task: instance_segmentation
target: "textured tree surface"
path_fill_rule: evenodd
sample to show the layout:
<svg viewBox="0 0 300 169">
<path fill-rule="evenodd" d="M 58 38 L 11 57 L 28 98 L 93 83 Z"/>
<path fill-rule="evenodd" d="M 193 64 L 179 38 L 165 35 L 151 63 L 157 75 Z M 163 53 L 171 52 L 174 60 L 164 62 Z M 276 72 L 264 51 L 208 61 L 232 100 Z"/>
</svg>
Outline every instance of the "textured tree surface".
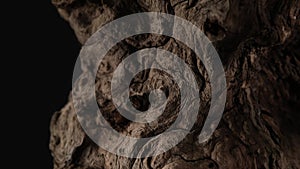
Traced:
<svg viewBox="0 0 300 169">
<path fill-rule="evenodd" d="M 109 51 L 99 69 L 99 74 L 96 79 L 96 91 L 99 108 L 103 110 L 103 115 L 116 130 L 125 134 L 140 137 L 157 135 L 167 129 L 176 117 L 178 110 L 178 100 L 176 96 L 177 88 L 169 89 L 171 82 L 170 78 L 156 70 L 149 70 L 137 75 L 131 85 L 135 90 L 131 95 L 131 100 L 137 109 L 147 109 L 147 91 L 152 87 L 164 89 L 168 94 L 168 102 L 166 110 L 161 118 L 151 125 L 144 125 L 132 123 L 121 116 L 113 105 L 109 95 L 109 80 L 118 64 L 128 55 L 143 48 L 156 47 L 167 50 L 184 59 L 190 66 L 197 77 L 199 83 L 201 100 L 199 115 L 196 123 L 187 137 L 175 147 L 168 151 L 157 156 L 139 159 L 127 158 L 112 154 L 98 147 L 82 130 L 75 113 L 71 101 L 60 111 L 55 113 L 51 122 L 50 148 L 54 159 L 54 168 L 134 168 L 153 169 L 157 168 L 170 169 L 214 168 L 231 169 L 241 168 L 296 169 L 300 168 L 300 37 L 300 2 L 296 0 L 258 0 L 252 1 L 244 0 L 137 0 L 52 0 L 62 17 L 70 23 L 79 41 L 83 44 L 101 26 L 117 18 L 133 13 L 153 11 L 173 14 L 189 21 L 198 26 L 212 41 L 220 56 L 226 73 L 227 89 L 227 98 L 226 105 L 222 119 L 217 129 L 209 140 L 200 144 L 198 138 L 210 105 L 210 87 L 207 74 L 200 61 L 196 59 L 194 52 L 183 44 L 169 37 L 148 34 L 131 37 L 124 40 Z"/>
</svg>

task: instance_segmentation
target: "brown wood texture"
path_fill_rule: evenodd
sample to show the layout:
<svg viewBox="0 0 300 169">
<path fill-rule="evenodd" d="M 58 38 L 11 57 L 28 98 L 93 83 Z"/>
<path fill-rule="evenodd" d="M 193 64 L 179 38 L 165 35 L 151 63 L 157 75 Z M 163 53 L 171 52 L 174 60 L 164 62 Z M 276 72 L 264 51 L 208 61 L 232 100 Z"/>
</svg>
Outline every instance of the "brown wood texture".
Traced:
<svg viewBox="0 0 300 169">
<path fill-rule="evenodd" d="M 193 68 L 201 87 L 201 100 L 200 111 L 197 121 L 189 135 L 175 147 L 168 151 L 157 156 L 139 159 L 134 159 L 117 156 L 106 151 L 97 146 L 82 130 L 72 106 L 71 100 L 61 111 L 55 113 L 51 121 L 50 149 L 54 158 L 54 168 L 103 168 L 107 169 L 124 168 L 151 169 L 205 169 L 209 168 L 228 169 L 300 169 L 300 10 L 300 1 L 294 0 L 172 0 L 52 0 L 61 16 L 69 22 L 81 44 L 85 42 L 99 27 L 117 18 L 133 13 L 153 11 L 168 13 L 181 17 L 197 25 L 209 38 L 213 43 L 219 54 L 223 64 L 226 75 L 227 87 L 227 100 L 223 116 L 217 129 L 207 142 L 199 144 L 197 138 L 209 107 L 210 97 L 210 86 L 207 82 L 207 74 L 190 49 L 181 43 L 171 38 L 157 35 L 140 35 L 126 39 L 113 48 L 107 55 L 103 65 L 99 70 L 100 75 L 96 80 L 98 90 L 107 90 L 107 84 L 105 78 L 110 78 L 112 73 L 120 59 L 137 50 L 149 47 L 159 47 L 181 56 Z M 100 108 L 104 111 L 104 115 L 113 127 L 126 134 L 134 133 L 138 136 L 152 136 L 166 129 L 176 116 L 177 110 L 173 108 L 177 101 L 175 95 L 169 94 L 171 108 L 167 109 L 167 113 L 157 126 L 152 126 L 151 131 L 145 126 L 138 126 L 123 118 L 117 113 L 110 100 L 105 97 L 97 97 Z M 137 80 L 142 80 L 144 85 L 148 86 L 159 81 L 159 77 L 154 70 L 137 76 Z M 147 105 L 146 98 L 133 98 L 132 102 L 141 109 Z M 141 82 L 132 83 L 142 90 L 146 90 L 139 86 Z"/>
</svg>

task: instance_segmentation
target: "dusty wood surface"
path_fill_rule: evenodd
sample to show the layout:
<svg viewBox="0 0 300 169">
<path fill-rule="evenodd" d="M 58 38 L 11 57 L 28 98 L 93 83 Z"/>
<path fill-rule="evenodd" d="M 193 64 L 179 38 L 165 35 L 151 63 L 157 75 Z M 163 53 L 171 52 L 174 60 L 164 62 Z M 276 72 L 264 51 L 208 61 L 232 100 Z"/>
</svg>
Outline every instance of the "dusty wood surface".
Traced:
<svg viewBox="0 0 300 169">
<path fill-rule="evenodd" d="M 153 157 L 138 159 L 131 159 L 114 155 L 100 148 L 89 139 L 82 130 L 73 110 L 71 101 L 60 111 L 55 113 L 52 119 L 50 128 L 51 132 L 50 147 L 54 160 L 54 168 L 134 168 L 153 169 L 157 168 L 170 169 L 214 168 L 227 169 L 245 168 L 270 169 L 300 169 L 300 46 L 300 2 L 296 0 L 258 0 L 254 1 L 244 0 L 164 0 L 160 1 L 150 0 L 52 0 L 62 17 L 70 23 L 78 39 L 82 44 L 101 26 L 117 18 L 132 13 L 151 11 L 156 11 L 174 14 L 190 21 L 203 30 L 218 51 L 224 66 L 228 89 L 226 107 L 221 122 L 209 141 L 201 144 L 196 141 L 209 106 L 210 96 L 210 87 L 207 83 L 207 74 L 190 49 L 174 39 L 155 35 L 138 36 L 126 39 L 108 53 L 103 65 L 99 70 L 100 74 L 96 80 L 97 89 L 106 91 L 108 87 L 105 79 L 110 78 L 112 73 L 120 59 L 135 51 L 147 47 L 156 46 L 179 55 L 186 60 L 189 65 L 193 67 L 201 86 L 201 98 L 200 113 L 191 133 L 180 144 L 163 154 Z M 108 97 L 102 97 L 98 95 L 98 102 L 101 108 L 105 111 L 104 115 L 115 129 L 126 134 L 135 133 L 139 136 L 152 136 L 164 130 L 176 116 L 176 109 L 169 108 L 166 115 L 156 126 L 152 126 L 151 133 L 146 126 L 136 126 L 123 118 L 117 113 Z M 143 85 L 148 86 L 160 80 L 159 75 L 153 71 L 137 76 L 137 81 L 142 79 Z M 148 104 L 140 101 L 145 99 L 132 97 L 132 102 L 141 109 Z M 170 93 L 169 98 L 171 107 L 176 104 L 176 97 Z M 141 91 L 147 90 L 137 86 Z M 161 83 L 159 87 L 166 87 Z"/>
</svg>

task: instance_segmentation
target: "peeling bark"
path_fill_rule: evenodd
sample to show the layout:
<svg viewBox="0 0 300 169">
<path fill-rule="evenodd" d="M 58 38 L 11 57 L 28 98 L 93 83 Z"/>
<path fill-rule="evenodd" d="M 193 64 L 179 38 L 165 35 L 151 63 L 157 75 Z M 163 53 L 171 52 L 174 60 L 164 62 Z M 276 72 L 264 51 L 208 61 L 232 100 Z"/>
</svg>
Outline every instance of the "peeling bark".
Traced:
<svg viewBox="0 0 300 169">
<path fill-rule="evenodd" d="M 239 168 L 293 169 L 300 168 L 300 98 L 300 92 L 299 88 L 300 80 L 300 2 L 296 0 L 283 1 L 279 0 L 259 0 L 255 1 L 239 0 L 166 0 L 159 1 L 149 0 L 110 0 L 52 0 L 61 16 L 70 23 L 79 41 L 83 44 L 98 28 L 115 19 L 131 13 L 154 11 L 162 12 L 176 15 L 190 21 L 199 27 L 210 39 L 219 53 L 225 70 L 227 83 L 227 98 L 226 107 L 221 122 L 211 138 L 206 143 L 198 144 L 197 139 L 209 108 L 210 96 L 210 87 L 207 74 L 200 61 L 196 59 L 195 54 L 183 44 L 171 38 L 155 35 L 139 35 L 125 39 L 116 46 L 106 55 L 96 80 L 98 103 L 106 118 L 115 129 L 126 134 L 135 133 L 136 136 L 152 136 L 164 131 L 176 116 L 178 102 L 174 93 L 170 92 L 167 112 L 156 125 L 148 126 L 137 125 L 125 119 L 117 113 L 109 98 L 107 79 L 111 78 L 112 73 L 121 59 L 140 49 L 148 47 L 158 47 L 169 51 L 180 56 L 192 67 L 201 87 L 200 95 L 201 99 L 200 111 L 197 121 L 189 135 L 175 147 L 165 153 L 157 156 L 140 159 L 134 159 L 117 156 L 102 149 L 92 142 L 81 128 L 73 109 L 71 100 L 61 111 L 55 113 L 51 122 L 50 148 L 54 159 L 54 168 L 137 168 L 150 169 L 161 168 L 165 169 L 218 168 L 226 169 Z M 132 84 L 139 92 L 148 90 L 139 85 L 150 86 L 158 82 L 160 78 L 154 70 L 139 74 Z M 146 98 L 132 98 L 133 104 L 142 109 L 147 105 Z M 157 86 L 162 88 L 171 83 L 167 81 Z"/>
</svg>

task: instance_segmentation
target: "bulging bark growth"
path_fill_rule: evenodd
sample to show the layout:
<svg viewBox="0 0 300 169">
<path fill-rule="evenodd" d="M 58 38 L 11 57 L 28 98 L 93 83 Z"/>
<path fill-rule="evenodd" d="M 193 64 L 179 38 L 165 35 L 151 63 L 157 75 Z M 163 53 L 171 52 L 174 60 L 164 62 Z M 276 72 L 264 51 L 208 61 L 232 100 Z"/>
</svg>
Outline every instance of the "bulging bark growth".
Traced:
<svg viewBox="0 0 300 169">
<path fill-rule="evenodd" d="M 168 104 L 162 119 L 158 120 L 156 124 L 150 125 L 138 125 L 127 120 L 116 111 L 109 96 L 109 80 L 117 66 L 125 57 L 134 52 L 143 48 L 156 47 L 167 50 L 181 57 L 193 69 L 200 86 L 201 105 L 197 121 L 189 135 L 174 148 L 158 156 L 139 159 L 126 158 L 114 155 L 98 147 L 83 131 L 78 121 L 70 100 L 63 109 L 53 115 L 50 128 L 51 132 L 50 147 L 54 160 L 54 168 L 138 168 L 189 169 L 196 168 L 201 169 L 211 168 L 230 169 L 235 168 L 280 169 L 293 169 L 300 168 L 300 89 L 300 4 L 298 0 L 283 1 L 279 0 L 258 0 L 254 1 L 244 0 L 136 0 L 52 0 L 62 17 L 70 23 L 79 41 L 83 44 L 98 28 L 115 19 L 133 13 L 154 11 L 173 14 L 189 21 L 198 26 L 212 41 L 220 56 L 226 73 L 227 89 L 227 98 L 226 105 L 222 119 L 217 129 L 207 142 L 199 144 L 198 137 L 210 105 L 210 87 L 207 74 L 200 60 L 196 59 L 194 52 L 182 43 L 172 38 L 152 34 L 133 36 L 122 41 L 108 52 L 100 68 L 96 80 L 96 92 L 99 108 L 103 110 L 105 117 L 116 130 L 125 134 L 141 137 L 157 135 L 167 129 L 176 117 L 178 110 L 177 88 L 167 89 L 171 81 L 166 75 L 155 70 L 144 71 L 136 76 L 131 85 L 137 90 L 132 93 L 131 101 L 139 109 L 144 109 L 148 106 L 146 94 L 141 96 L 153 85 L 164 90 L 168 95 Z M 167 80 L 160 82 L 162 76 Z"/>
</svg>

